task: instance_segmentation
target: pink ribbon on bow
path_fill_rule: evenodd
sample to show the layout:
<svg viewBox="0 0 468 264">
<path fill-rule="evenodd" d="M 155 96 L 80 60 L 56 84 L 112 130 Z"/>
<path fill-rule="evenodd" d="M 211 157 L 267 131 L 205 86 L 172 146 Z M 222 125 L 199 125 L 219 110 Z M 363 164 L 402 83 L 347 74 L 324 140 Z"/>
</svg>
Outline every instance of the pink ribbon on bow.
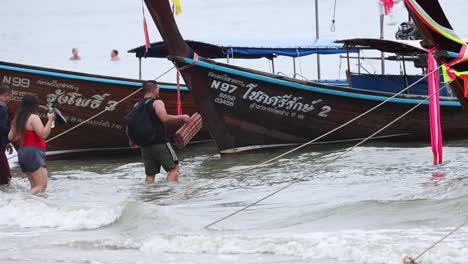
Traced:
<svg viewBox="0 0 468 264">
<path fill-rule="evenodd" d="M 442 133 L 440 115 L 440 105 L 439 88 L 440 84 L 439 79 L 439 75 L 436 66 L 436 62 L 434 57 L 433 52 L 435 48 L 428 50 L 428 94 L 430 97 L 429 102 L 430 124 L 430 129 L 432 150 L 434 158 L 434 165 L 442 164 L 443 150 Z"/>
</svg>

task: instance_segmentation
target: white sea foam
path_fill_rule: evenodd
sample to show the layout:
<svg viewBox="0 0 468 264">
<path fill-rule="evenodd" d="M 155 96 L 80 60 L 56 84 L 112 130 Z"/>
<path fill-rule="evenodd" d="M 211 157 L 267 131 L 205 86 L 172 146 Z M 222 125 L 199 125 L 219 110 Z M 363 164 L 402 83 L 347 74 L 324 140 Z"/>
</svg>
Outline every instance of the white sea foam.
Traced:
<svg viewBox="0 0 468 264">
<path fill-rule="evenodd" d="M 263 236 L 228 234 L 181 234 L 159 235 L 143 243 L 141 248 L 142 252 L 163 253 L 194 254 L 232 254 L 237 255 L 252 254 L 283 255 L 308 259 L 333 259 L 342 263 L 400 263 L 405 255 L 415 256 L 443 235 L 442 231 L 432 232 L 428 230 L 393 230 L 371 231 L 360 231 L 359 230 L 331 233 L 315 233 L 296 235 L 261 235 Z M 459 235 L 459 240 L 449 244 L 439 245 L 421 259 L 426 263 L 463 263 L 468 257 L 467 240 Z"/>
<path fill-rule="evenodd" d="M 70 208 L 57 206 L 49 204 L 41 198 L 30 196 L 26 194 L 18 193 L 11 194 L 0 193 L 0 226 L 16 226 L 24 228 L 32 228 L 36 227 L 49 228 L 55 228 L 61 230 L 73 230 L 94 229 L 109 225 L 113 223 L 119 219 L 125 206 L 120 206 L 112 208 L 103 208 L 99 207 L 93 208 Z"/>
</svg>

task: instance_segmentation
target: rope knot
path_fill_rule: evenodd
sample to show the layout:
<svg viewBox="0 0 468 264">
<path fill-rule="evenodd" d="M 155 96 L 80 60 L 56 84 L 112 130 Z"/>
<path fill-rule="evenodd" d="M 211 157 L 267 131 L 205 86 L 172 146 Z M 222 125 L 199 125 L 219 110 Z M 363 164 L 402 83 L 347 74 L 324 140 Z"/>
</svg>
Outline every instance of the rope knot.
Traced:
<svg viewBox="0 0 468 264">
<path fill-rule="evenodd" d="M 199 59 L 199 55 L 198 54 L 194 52 L 194 57 L 193 55 L 192 63 L 190 64 L 188 64 L 180 68 L 177 68 L 177 66 L 174 62 L 174 64 L 178 72 L 181 72 L 196 65 Z"/>
<path fill-rule="evenodd" d="M 464 96 L 468 98 L 468 73 L 467 71 L 463 72 L 459 72 L 452 67 L 456 65 L 468 61 L 468 45 L 462 45 L 462 47 L 458 55 L 455 59 L 448 63 L 443 63 L 442 68 L 443 77 L 444 83 L 448 83 L 453 81 L 458 77 L 462 79 L 464 83 Z"/>
</svg>

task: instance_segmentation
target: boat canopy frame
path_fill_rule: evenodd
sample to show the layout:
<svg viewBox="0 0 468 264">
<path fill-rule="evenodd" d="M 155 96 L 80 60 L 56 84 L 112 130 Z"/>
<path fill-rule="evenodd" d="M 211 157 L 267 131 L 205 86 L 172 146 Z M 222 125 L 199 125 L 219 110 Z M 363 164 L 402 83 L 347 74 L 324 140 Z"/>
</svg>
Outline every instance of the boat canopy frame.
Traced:
<svg viewBox="0 0 468 264">
<path fill-rule="evenodd" d="M 275 73 L 275 68 L 274 59 L 279 56 L 291 57 L 293 61 L 294 79 L 297 75 L 296 68 L 296 59 L 302 57 L 317 54 L 329 55 L 336 54 L 345 54 L 348 59 L 348 68 L 349 66 L 349 57 L 351 53 L 356 53 L 360 62 L 360 50 L 378 50 L 389 53 L 394 53 L 405 62 L 404 56 L 419 56 L 427 52 L 420 46 L 419 41 L 387 40 L 364 38 L 356 38 L 335 41 L 323 40 L 317 39 L 313 40 L 307 39 L 283 41 L 277 40 L 266 40 L 262 41 L 242 40 L 205 41 L 193 40 L 186 40 L 187 45 L 201 56 L 210 59 L 226 59 L 228 64 L 231 59 L 256 59 L 265 58 L 271 61 L 271 68 L 273 73 Z M 169 51 L 164 42 L 152 42 L 147 52 L 145 46 L 143 45 L 128 51 L 128 53 L 134 53 L 139 60 L 139 77 L 141 80 L 142 72 L 142 58 L 167 58 Z"/>
</svg>

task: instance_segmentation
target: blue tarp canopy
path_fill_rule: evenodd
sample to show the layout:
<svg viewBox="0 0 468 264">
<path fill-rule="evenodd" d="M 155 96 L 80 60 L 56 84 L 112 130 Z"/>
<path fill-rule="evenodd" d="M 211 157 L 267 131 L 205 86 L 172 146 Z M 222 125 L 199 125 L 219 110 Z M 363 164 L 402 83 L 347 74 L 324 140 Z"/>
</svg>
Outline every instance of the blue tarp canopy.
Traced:
<svg viewBox="0 0 468 264">
<path fill-rule="evenodd" d="M 234 58 L 251 59 L 266 58 L 270 59 L 279 56 L 298 57 L 307 56 L 313 54 L 338 54 L 347 52 L 343 44 L 324 40 L 290 40 L 278 41 L 280 40 L 268 41 L 238 40 L 232 41 L 220 41 L 214 42 L 186 40 L 187 44 L 197 53 L 201 56 L 206 58 L 217 59 L 229 57 Z M 144 57 L 165 58 L 169 55 L 168 50 L 163 41 L 152 43 L 148 53 L 145 53 L 145 46 L 141 46 L 128 51 L 130 53 L 135 53 L 136 57 L 140 58 Z M 349 52 L 357 53 L 357 50 L 349 50 Z"/>
</svg>

